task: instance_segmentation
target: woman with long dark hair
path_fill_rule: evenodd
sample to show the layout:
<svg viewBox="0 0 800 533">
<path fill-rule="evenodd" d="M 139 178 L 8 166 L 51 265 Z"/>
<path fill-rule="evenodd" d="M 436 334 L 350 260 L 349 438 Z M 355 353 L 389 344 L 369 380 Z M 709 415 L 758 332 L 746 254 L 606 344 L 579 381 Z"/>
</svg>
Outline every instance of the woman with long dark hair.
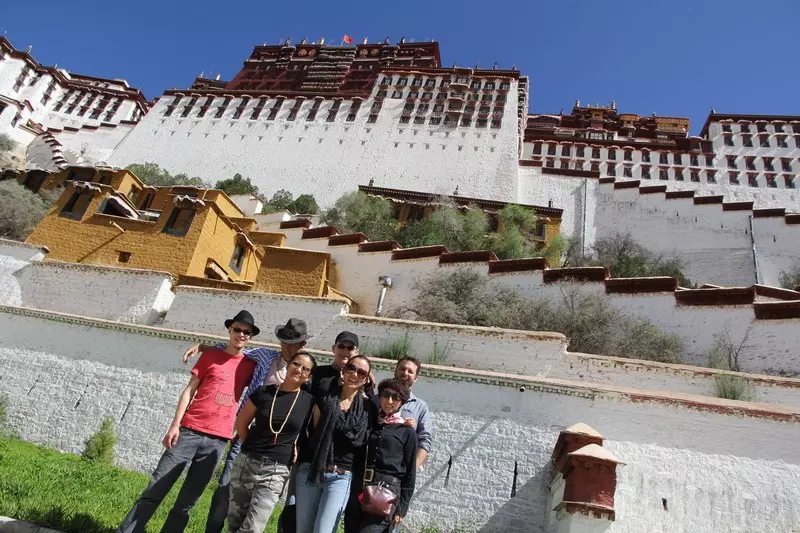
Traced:
<svg viewBox="0 0 800 533">
<path fill-rule="evenodd" d="M 359 474 L 362 485 L 358 490 L 357 500 L 349 503 L 346 531 L 362 533 L 387 533 L 397 526 L 406 515 L 415 488 L 417 441 L 416 429 L 407 423 L 400 414 L 401 407 L 410 398 L 410 390 L 404 382 L 394 378 L 384 380 L 378 385 L 379 409 L 368 439 Z"/>
<path fill-rule="evenodd" d="M 313 411 L 313 427 L 311 438 L 301 454 L 296 491 L 297 533 L 335 533 L 349 496 L 355 459 L 361 456 L 369 434 L 371 414 L 375 407 L 370 401 L 369 379 L 371 364 L 365 356 L 357 355 L 348 360 L 344 367 L 340 383 L 331 389 L 328 395 L 318 399 Z"/>
<path fill-rule="evenodd" d="M 236 429 L 243 442 L 242 451 L 233 464 L 231 481 L 230 502 L 227 520 L 229 533 L 262 533 L 289 477 L 289 467 L 295 460 L 295 447 L 299 435 L 307 426 L 314 403 L 313 396 L 300 388 L 310 379 L 317 362 L 309 353 L 301 351 L 294 356 L 288 365 L 285 379 L 279 386 L 266 384 L 253 393 L 243 407 L 236 420 Z M 250 424 L 255 418 L 255 425 L 250 429 Z"/>
</svg>

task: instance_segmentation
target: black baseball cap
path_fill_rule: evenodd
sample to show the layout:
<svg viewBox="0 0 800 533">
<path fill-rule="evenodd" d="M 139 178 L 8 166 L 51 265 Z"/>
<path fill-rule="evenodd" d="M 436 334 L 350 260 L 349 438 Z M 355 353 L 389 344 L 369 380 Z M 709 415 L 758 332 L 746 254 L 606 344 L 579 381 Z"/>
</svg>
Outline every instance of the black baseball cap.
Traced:
<svg viewBox="0 0 800 533">
<path fill-rule="evenodd" d="M 335 340 L 335 344 L 341 342 L 351 342 L 354 346 L 359 347 L 359 339 L 357 335 L 351 332 L 345 331 L 341 331 L 337 336 Z"/>
</svg>

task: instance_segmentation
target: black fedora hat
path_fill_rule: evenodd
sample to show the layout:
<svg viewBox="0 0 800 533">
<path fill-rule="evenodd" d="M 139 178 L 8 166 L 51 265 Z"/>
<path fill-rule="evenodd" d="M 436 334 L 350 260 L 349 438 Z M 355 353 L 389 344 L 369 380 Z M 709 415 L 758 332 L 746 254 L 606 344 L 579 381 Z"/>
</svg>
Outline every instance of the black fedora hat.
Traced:
<svg viewBox="0 0 800 533">
<path fill-rule="evenodd" d="M 309 334 L 308 333 L 305 321 L 295 318 L 290 318 L 284 326 L 276 326 L 275 331 L 275 336 L 282 342 L 289 344 L 295 344 L 305 341 L 314 336 Z"/>
<path fill-rule="evenodd" d="M 247 310 L 242 310 L 233 317 L 233 318 L 225 320 L 224 324 L 226 328 L 230 328 L 233 323 L 238 322 L 250 325 L 254 337 L 260 333 L 260 329 L 255 325 L 253 316 Z"/>
</svg>

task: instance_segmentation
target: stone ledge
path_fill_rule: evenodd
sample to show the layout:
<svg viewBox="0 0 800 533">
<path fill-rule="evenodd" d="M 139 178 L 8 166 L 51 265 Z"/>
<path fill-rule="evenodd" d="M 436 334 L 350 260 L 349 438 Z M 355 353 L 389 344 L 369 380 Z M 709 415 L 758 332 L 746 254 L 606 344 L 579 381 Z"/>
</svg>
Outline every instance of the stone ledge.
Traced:
<svg viewBox="0 0 800 533">
<path fill-rule="evenodd" d="M 301 296 L 251 291 L 246 292 L 242 291 L 231 292 L 231 290 L 181 285 L 175 288 L 176 296 L 183 292 L 206 293 L 220 295 L 238 296 L 245 295 L 259 299 L 265 300 L 294 301 L 304 302 L 323 303 L 334 305 L 343 305 L 341 300 L 324 297 Z M 173 302 L 174 307 L 177 302 Z"/>
<path fill-rule="evenodd" d="M 626 401 L 682 408 L 728 416 L 746 416 L 800 424 L 800 409 L 780 405 L 764 404 L 721 399 L 685 393 L 675 393 L 637 389 L 599 384 L 591 384 L 560 379 L 508 374 L 483 370 L 476 370 L 425 364 L 423 371 L 424 377 L 496 386 L 516 388 L 522 392 L 528 391 L 611 401 Z M 147 326 L 142 326 L 61 313 L 9 306 L 0 306 L 0 313 L 22 316 L 118 331 L 185 342 L 189 344 L 200 342 L 210 344 L 227 340 L 220 336 Z M 390 371 L 394 369 L 397 361 L 377 358 L 370 358 L 375 369 Z M 331 357 L 330 351 L 310 350 L 312 354 L 327 362 Z M 275 344 L 252 341 L 251 346 L 261 346 L 277 348 Z M 564 337 L 559 333 L 531 333 L 547 337 Z"/>
<path fill-rule="evenodd" d="M 161 277 L 169 277 L 174 283 L 175 279 L 174 276 L 168 272 L 155 270 L 127 268 L 121 267 L 80 263 L 65 262 L 54 260 L 46 260 L 44 261 L 37 261 L 31 262 L 31 266 L 38 268 L 54 268 L 72 270 L 80 270 L 92 272 L 117 272 L 126 274 L 144 276 L 153 275 Z"/>
<path fill-rule="evenodd" d="M 14 240 L 8 239 L 0 238 L 0 246 L 6 246 L 18 248 L 23 248 L 27 249 L 38 250 L 46 254 L 50 251 L 48 247 L 43 245 L 33 244 Z"/>
</svg>

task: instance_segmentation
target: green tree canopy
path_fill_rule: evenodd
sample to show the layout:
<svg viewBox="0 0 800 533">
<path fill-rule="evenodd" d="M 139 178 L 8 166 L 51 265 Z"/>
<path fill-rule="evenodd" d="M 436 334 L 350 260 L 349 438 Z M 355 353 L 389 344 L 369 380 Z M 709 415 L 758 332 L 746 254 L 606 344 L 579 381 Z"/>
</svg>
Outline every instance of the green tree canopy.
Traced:
<svg viewBox="0 0 800 533">
<path fill-rule="evenodd" d="M 0 136 L 0 154 L 12 151 L 17 145 L 17 143 L 11 139 L 11 138 L 8 134 L 2 133 Z"/>
<path fill-rule="evenodd" d="M 238 172 L 231 178 L 221 180 L 216 183 L 215 188 L 224 191 L 228 196 L 251 194 L 258 195 L 258 187 L 252 184 L 250 178 L 243 178 Z"/>
<path fill-rule="evenodd" d="M 292 202 L 288 208 L 292 213 L 309 214 L 317 214 L 319 211 L 319 207 L 313 195 L 309 194 L 302 194 Z"/>
<path fill-rule="evenodd" d="M 273 194 L 272 198 L 267 202 L 266 202 L 262 211 L 264 213 L 274 212 L 284 210 L 288 210 L 293 201 L 293 196 L 291 192 L 282 189 Z"/>
<path fill-rule="evenodd" d="M 395 238 L 397 222 L 394 213 L 394 209 L 391 203 L 382 199 L 367 195 L 359 190 L 341 196 L 335 203 L 333 207 L 325 211 L 321 217 L 321 222 L 328 225 L 335 226 L 344 232 L 362 232 L 371 240 L 375 241 L 391 239 Z"/>
<path fill-rule="evenodd" d="M 25 240 L 46 213 L 49 206 L 40 196 L 21 185 L 15 180 L 0 181 L 0 237 L 21 241 Z"/>
<path fill-rule="evenodd" d="M 177 186 L 181 185 L 208 188 L 210 187 L 205 181 L 198 177 L 193 177 L 189 178 L 185 173 L 177 174 L 173 176 L 166 170 L 154 163 L 146 163 L 142 164 L 133 164 L 128 166 L 127 169 L 134 173 L 144 184 L 154 186 Z"/>
</svg>

